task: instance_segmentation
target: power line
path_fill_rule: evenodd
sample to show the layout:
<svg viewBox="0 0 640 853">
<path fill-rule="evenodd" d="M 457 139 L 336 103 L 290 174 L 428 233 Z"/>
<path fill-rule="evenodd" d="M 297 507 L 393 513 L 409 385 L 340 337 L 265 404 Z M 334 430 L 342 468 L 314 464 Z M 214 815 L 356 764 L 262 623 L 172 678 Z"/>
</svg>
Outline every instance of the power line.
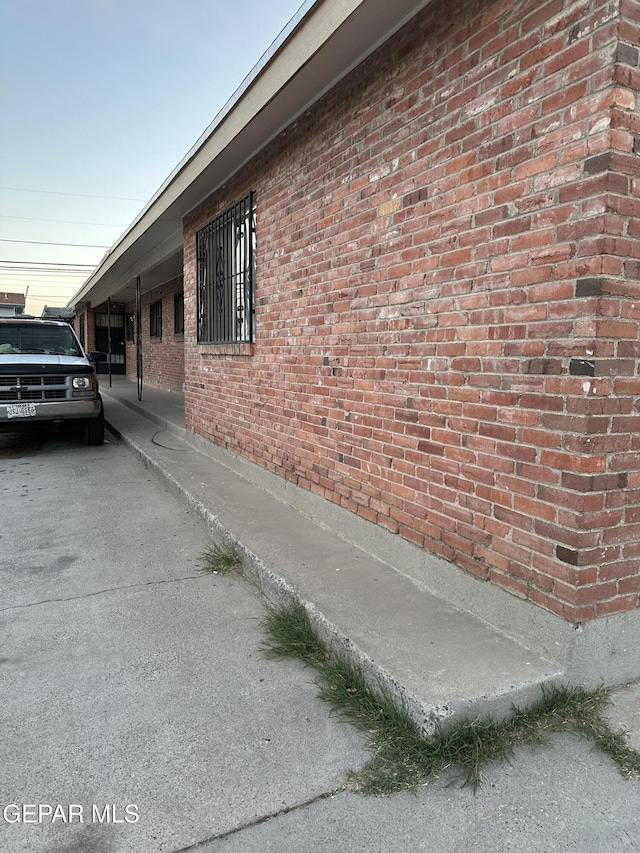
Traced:
<svg viewBox="0 0 640 853">
<path fill-rule="evenodd" d="M 3 280 L 43 280 L 43 275 L 52 281 L 60 281 L 73 280 L 75 281 L 88 278 L 90 273 L 86 271 L 67 271 L 58 273 L 55 271 L 23 271 L 13 272 L 0 270 L 0 274 Z"/>
<path fill-rule="evenodd" d="M 53 223 L 62 224 L 71 224 L 85 226 L 105 227 L 124 228 L 125 226 L 116 224 L 84 222 L 54 219 L 47 219 L 27 217 L 0 215 L 0 218 L 24 221 Z"/>
<path fill-rule="evenodd" d="M 76 291 L 67 291 L 63 292 L 57 291 L 41 291 L 33 288 L 29 288 L 26 294 L 27 298 L 37 298 L 56 299 L 67 300 L 74 296 Z"/>
<path fill-rule="evenodd" d="M 27 272 L 32 273 L 53 273 L 68 274 L 74 271 L 86 273 L 96 268 L 88 266 L 77 266 L 73 265 L 69 267 L 65 267 L 61 268 L 44 266 L 45 267 L 34 267 L 27 264 L 18 266 L 4 265 L 0 262 L 0 273 L 4 274 L 23 273 Z"/>
<path fill-rule="evenodd" d="M 112 200 L 118 200 L 142 202 L 146 201 L 146 199 L 122 197 L 112 197 L 96 195 L 82 194 L 61 192 L 40 190 L 35 190 L 23 188 L 7 187 L 0 186 L 0 190 L 41 194 L 49 194 L 67 196 Z"/>
<path fill-rule="evenodd" d="M 78 291 L 45 290 L 41 290 L 36 287 L 30 287 L 25 288 L 27 298 L 34 297 L 41 298 L 69 300 Z"/>
<path fill-rule="evenodd" d="M 0 259 L 0 264 L 20 265 L 21 266 L 38 267 L 42 266 L 47 267 L 67 267 L 80 268 L 95 269 L 96 265 L 92 264 L 53 262 L 47 262 L 26 260 Z"/>
<path fill-rule="evenodd" d="M 52 272 L 66 274 L 74 270 L 82 272 L 87 272 L 95 269 L 95 266 L 85 265 L 77 265 L 73 264 L 66 267 L 60 267 L 44 265 L 45 266 L 33 266 L 27 263 L 18 265 L 6 265 L 0 262 L 0 271 L 8 273 L 21 272 L 43 272 L 47 273 Z"/>
<path fill-rule="evenodd" d="M 48 272 L 44 273 L 24 272 L 12 273 L 8 273 L 0 271 L 0 282 L 7 281 L 35 281 L 43 283 L 49 282 L 59 284 L 63 284 L 68 280 L 73 280 L 73 284 L 79 279 L 87 278 L 87 273 L 67 273 L 56 275 Z"/>
<path fill-rule="evenodd" d="M 107 249 L 111 247 L 108 245 L 102 245 L 80 244 L 71 243 L 51 242 L 42 241 L 22 240 L 15 240 L 4 238 L 0 238 L 0 242 L 39 245 L 47 245 L 67 247 L 79 247 L 94 248 Z"/>
<path fill-rule="evenodd" d="M 0 290 L 4 292 L 12 290 L 24 290 L 41 289 L 45 292 L 50 293 L 60 292 L 69 293 L 75 293 L 83 283 L 78 281 L 70 282 L 59 282 L 36 279 L 0 281 Z"/>
</svg>

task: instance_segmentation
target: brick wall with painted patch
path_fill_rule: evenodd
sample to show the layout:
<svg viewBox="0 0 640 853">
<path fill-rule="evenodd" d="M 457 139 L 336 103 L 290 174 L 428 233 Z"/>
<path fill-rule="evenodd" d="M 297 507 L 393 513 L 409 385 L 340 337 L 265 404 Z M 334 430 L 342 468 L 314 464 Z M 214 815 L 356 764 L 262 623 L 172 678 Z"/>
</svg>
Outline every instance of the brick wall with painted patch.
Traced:
<svg viewBox="0 0 640 853">
<path fill-rule="evenodd" d="M 176 298 L 180 299 L 178 308 L 182 305 L 182 277 L 178 277 L 142 295 L 141 306 L 143 372 L 143 383 L 166 390 L 178 392 L 183 391 L 184 375 L 184 333 L 182 324 L 176 326 Z M 137 372 L 135 329 L 135 301 L 126 305 L 127 340 L 126 350 L 127 378 L 136 382 Z"/>
<path fill-rule="evenodd" d="M 638 376 L 640 304 L 638 49 L 640 38 L 639 0 L 477 0 L 455 3 L 437 0 L 185 219 L 185 355 L 187 423 L 194 431 L 485 579 L 574 623 L 633 609 L 640 593 L 640 380 Z M 204 346 L 196 341 L 196 230 L 252 189 L 257 195 L 256 342 L 239 346 Z"/>
</svg>

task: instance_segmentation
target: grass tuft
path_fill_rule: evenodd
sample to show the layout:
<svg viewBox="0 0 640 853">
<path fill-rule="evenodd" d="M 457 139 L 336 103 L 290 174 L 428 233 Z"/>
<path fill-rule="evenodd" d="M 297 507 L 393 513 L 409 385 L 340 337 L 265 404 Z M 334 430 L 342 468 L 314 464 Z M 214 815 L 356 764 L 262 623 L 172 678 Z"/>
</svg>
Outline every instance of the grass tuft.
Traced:
<svg viewBox="0 0 640 853">
<path fill-rule="evenodd" d="M 240 556 L 233 547 L 216 544 L 207 548 L 202 554 L 200 559 L 204 562 L 203 570 L 208 573 L 224 575 L 228 574 L 234 571 L 238 572 L 242 565 Z"/>
<path fill-rule="evenodd" d="M 450 769 L 457 774 L 453 779 L 476 790 L 481 783 L 483 767 L 493 760 L 510 760 L 516 747 L 528 744 L 544 744 L 551 733 L 574 732 L 588 738 L 614 760 L 626 778 L 640 777 L 640 754 L 627 745 L 624 733 L 614 733 L 602 714 L 609 700 L 604 689 L 592 691 L 560 686 L 544 688 L 541 700 L 527 709 L 514 708 L 511 719 L 499 722 L 489 719 L 460 721 L 445 730 L 438 728 L 432 737 L 424 737 L 407 714 L 396 705 L 388 695 L 371 691 L 361 674 L 347 666 L 330 653 L 315 636 L 306 611 L 302 604 L 296 601 L 285 609 L 269 609 L 265 622 L 268 637 L 262 649 L 269 657 L 294 657 L 315 668 L 321 676 L 319 686 L 321 697 L 368 735 L 372 756 L 363 769 L 349 774 L 347 788 L 366 794 L 383 795 L 413 789 Z"/>
<path fill-rule="evenodd" d="M 323 646 L 317 639 L 313 631 L 306 612 L 300 602 L 296 602 L 286 609 L 269 608 L 265 620 L 269 641 L 263 645 L 263 651 L 269 657 L 294 657 L 319 668 L 328 656 Z"/>
</svg>

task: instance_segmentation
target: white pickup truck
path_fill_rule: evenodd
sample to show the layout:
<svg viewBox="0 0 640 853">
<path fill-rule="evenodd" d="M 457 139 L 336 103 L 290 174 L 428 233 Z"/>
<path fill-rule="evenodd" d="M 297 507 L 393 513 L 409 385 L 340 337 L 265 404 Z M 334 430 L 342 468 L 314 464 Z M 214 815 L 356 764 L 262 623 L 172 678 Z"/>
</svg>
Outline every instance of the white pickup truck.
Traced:
<svg viewBox="0 0 640 853">
<path fill-rule="evenodd" d="M 84 443 L 91 445 L 102 444 L 104 439 L 104 412 L 93 362 L 106 361 L 105 353 L 86 353 L 69 323 L 16 317 L 12 318 L 0 318 L 0 429 L 19 430 L 27 425 L 60 422 L 75 422 L 82 428 Z"/>
</svg>

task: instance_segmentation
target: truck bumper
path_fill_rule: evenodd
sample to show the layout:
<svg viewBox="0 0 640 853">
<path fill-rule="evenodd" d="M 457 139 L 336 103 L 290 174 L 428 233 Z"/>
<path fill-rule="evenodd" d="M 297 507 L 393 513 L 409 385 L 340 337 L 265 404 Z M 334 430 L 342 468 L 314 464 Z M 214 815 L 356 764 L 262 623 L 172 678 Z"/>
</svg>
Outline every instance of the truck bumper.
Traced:
<svg viewBox="0 0 640 853">
<path fill-rule="evenodd" d="M 102 410 L 102 401 L 97 399 L 48 402 L 39 402 L 19 404 L 0 403 L 0 426 L 5 427 L 17 426 L 28 423 L 36 423 L 46 421 L 62 421 L 98 417 Z"/>
</svg>

